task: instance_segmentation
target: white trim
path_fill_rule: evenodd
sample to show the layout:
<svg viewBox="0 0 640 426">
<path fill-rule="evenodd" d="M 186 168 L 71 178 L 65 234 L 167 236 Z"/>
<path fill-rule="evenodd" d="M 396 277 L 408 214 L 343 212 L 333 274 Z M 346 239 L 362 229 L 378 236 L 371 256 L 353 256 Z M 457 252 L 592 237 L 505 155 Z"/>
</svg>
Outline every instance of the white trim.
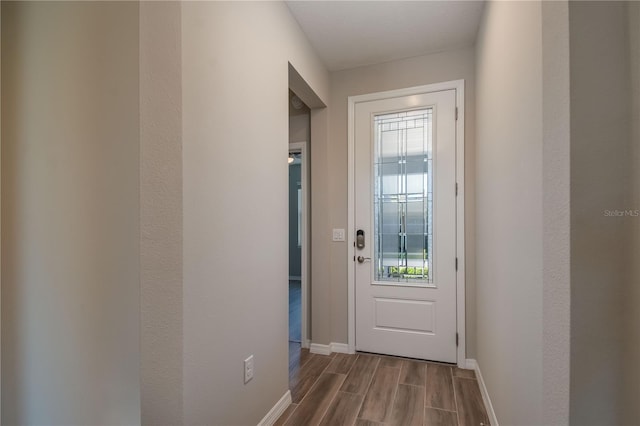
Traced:
<svg viewBox="0 0 640 426">
<path fill-rule="evenodd" d="M 355 262 L 351 259 L 355 254 L 354 244 L 355 242 L 355 200 L 354 196 L 355 180 L 355 172 L 354 168 L 355 156 L 355 109 L 356 97 L 350 96 L 348 99 L 348 170 L 347 182 L 348 194 L 347 251 L 348 275 L 347 279 L 348 287 L 348 343 L 349 353 L 355 353 Z"/>
<path fill-rule="evenodd" d="M 302 277 L 300 276 L 289 276 L 289 280 L 292 281 L 301 281 L 302 279 Z"/>
<path fill-rule="evenodd" d="M 464 366 L 458 366 L 458 368 L 470 370 L 474 370 L 475 371 L 477 367 L 477 361 L 474 359 L 466 359 Z"/>
<path fill-rule="evenodd" d="M 258 426 L 272 426 L 286 410 L 292 402 L 291 391 L 287 390 L 286 392 L 274 406 L 270 410 L 258 424 Z"/>
<path fill-rule="evenodd" d="M 465 195 L 464 172 L 464 79 L 446 82 L 395 90 L 348 97 L 348 175 L 347 179 L 348 193 L 348 226 L 347 230 L 348 242 L 348 342 L 349 353 L 355 353 L 356 338 L 355 333 L 355 266 L 352 260 L 354 255 L 355 227 L 355 199 L 354 195 L 355 175 L 354 165 L 355 155 L 355 107 L 357 103 L 448 90 L 456 90 L 456 106 L 458 110 L 458 119 L 456 123 L 456 178 L 458 185 L 458 195 L 456 199 L 456 253 L 458 260 L 458 269 L 456 277 L 456 312 L 457 332 L 459 336 L 459 344 L 457 350 L 458 367 L 464 368 L 466 360 L 466 332 L 465 266 L 464 199 Z"/>
<path fill-rule="evenodd" d="M 355 353 L 349 351 L 349 344 L 333 342 L 327 345 L 314 343 L 310 343 L 310 352 L 316 354 L 325 355 L 329 355 L 332 353 L 346 353 L 344 354 Z"/>
<path fill-rule="evenodd" d="M 349 352 L 349 348 L 348 344 L 342 343 L 338 343 L 332 342 L 330 345 L 331 351 L 335 353 L 343 353 L 348 354 L 353 352 Z"/>
<path fill-rule="evenodd" d="M 289 153 L 296 152 L 301 152 L 301 164 L 302 211 L 302 235 L 301 258 L 301 277 L 289 277 L 289 279 L 296 278 L 301 281 L 301 342 L 306 343 L 303 347 L 308 347 L 308 295 L 309 295 L 308 286 L 309 257 L 308 255 L 310 242 L 309 237 L 309 203 L 310 199 L 309 194 L 309 172 L 308 145 L 306 141 L 289 144 Z"/>
<path fill-rule="evenodd" d="M 302 348 L 309 348 L 311 343 L 312 342 L 308 339 L 301 341 Z"/>
<path fill-rule="evenodd" d="M 466 359 L 466 369 L 472 369 L 476 372 L 476 377 L 480 390 L 487 414 L 489 418 L 490 424 L 493 426 L 499 426 L 499 424 L 490 398 L 482 375 L 480 369 L 479 365 L 475 359 Z"/>
<path fill-rule="evenodd" d="M 322 355 L 330 355 L 331 353 L 331 347 L 332 346 L 323 344 L 311 343 L 309 349 L 310 353 Z"/>
<path fill-rule="evenodd" d="M 464 363 L 466 356 L 466 291 L 465 252 L 465 154 L 464 147 L 465 135 L 464 80 L 458 80 L 454 85 L 456 89 L 456 107 L 458 111 L 456 125 L 456 180 L 458 193 L 456 199 L 456 254 L 458 263 L 456 282 L 457 305 L 456 303 L 457 316 L 458 350 L 458 364 Z"/>
</svg>

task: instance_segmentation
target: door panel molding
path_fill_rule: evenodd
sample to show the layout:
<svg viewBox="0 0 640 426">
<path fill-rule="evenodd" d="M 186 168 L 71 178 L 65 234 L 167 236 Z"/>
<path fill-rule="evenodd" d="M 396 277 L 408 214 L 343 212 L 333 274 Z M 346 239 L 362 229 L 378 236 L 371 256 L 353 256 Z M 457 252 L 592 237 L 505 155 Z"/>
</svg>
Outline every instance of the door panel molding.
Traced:
<svg viewBox="0 0 640 426">
<path fill-rule="evenodd" d="M 466 360 L 465 273 L 464 199 L 465 195 L 464 174 L 464 79 L 445 82 L 388 91 L 352 96 L 348 97 L 348 227 L 347 231 L 348 241 L 348 349 L 349 353 L 355 353 L 355 309 L 355 263 L 353 259 L 356 255 L 355 246 L 355 163 L 355 116 L 356 104 L 366 102 L 450 90 L 455 90 L 457 114 L 455 141 L 456 151 L 456 168 L 455 173 L 457 185 L 456 210 L 456 255 L 457 259 L 456 284 L 456 329 L 459 337 L 457 351 L 457 365 L 466 368 Z"/>
</svg>

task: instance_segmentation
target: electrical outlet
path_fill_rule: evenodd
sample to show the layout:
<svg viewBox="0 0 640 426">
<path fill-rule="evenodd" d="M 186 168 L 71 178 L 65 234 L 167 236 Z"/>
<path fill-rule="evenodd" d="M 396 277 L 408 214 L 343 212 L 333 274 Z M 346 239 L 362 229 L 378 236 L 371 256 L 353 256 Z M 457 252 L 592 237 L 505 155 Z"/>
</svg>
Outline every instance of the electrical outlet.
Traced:
<svg viewBox="0 0 640 426">
<path fill-rule="evenodd" d="M 253 377 L 254 373 L 254 363 L 253 354 L 246 359 L 244 361 L 244 382 L 245 384 L 249 382 Z"/>
</svg>

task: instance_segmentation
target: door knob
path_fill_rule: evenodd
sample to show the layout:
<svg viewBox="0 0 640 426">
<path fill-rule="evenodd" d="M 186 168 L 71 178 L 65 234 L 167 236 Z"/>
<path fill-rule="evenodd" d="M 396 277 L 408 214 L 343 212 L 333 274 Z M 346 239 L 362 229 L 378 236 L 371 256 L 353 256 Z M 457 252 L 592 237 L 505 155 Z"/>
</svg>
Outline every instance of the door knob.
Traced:
<svg viewBox="0 0 640 426">
<path fill-rule="evenodd" d="M 368 257 L 366 257 L 366 258 L 362 256 L 358 256 L 357 259 L 358 262 L 360 263 L 364 263 L 365 261 L 369 261 L 372 259 Z"/>
</svg>

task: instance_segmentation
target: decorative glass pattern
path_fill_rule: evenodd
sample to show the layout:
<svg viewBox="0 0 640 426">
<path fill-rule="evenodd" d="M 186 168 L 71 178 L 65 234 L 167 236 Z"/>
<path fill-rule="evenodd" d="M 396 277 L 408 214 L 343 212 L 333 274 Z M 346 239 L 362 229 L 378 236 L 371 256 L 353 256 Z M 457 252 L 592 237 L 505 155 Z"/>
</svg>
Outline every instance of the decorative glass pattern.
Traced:
<svg viewBox="0 0 640 426">
<path fill-rule="evenodd" d="M 432 108 L 374 116 L 374 258 L 375 280 L 389 284 L 398 283 L 413 285 L 428 285 L 433 283 L 433 165 L 432 142 Z"/>
</svg>

